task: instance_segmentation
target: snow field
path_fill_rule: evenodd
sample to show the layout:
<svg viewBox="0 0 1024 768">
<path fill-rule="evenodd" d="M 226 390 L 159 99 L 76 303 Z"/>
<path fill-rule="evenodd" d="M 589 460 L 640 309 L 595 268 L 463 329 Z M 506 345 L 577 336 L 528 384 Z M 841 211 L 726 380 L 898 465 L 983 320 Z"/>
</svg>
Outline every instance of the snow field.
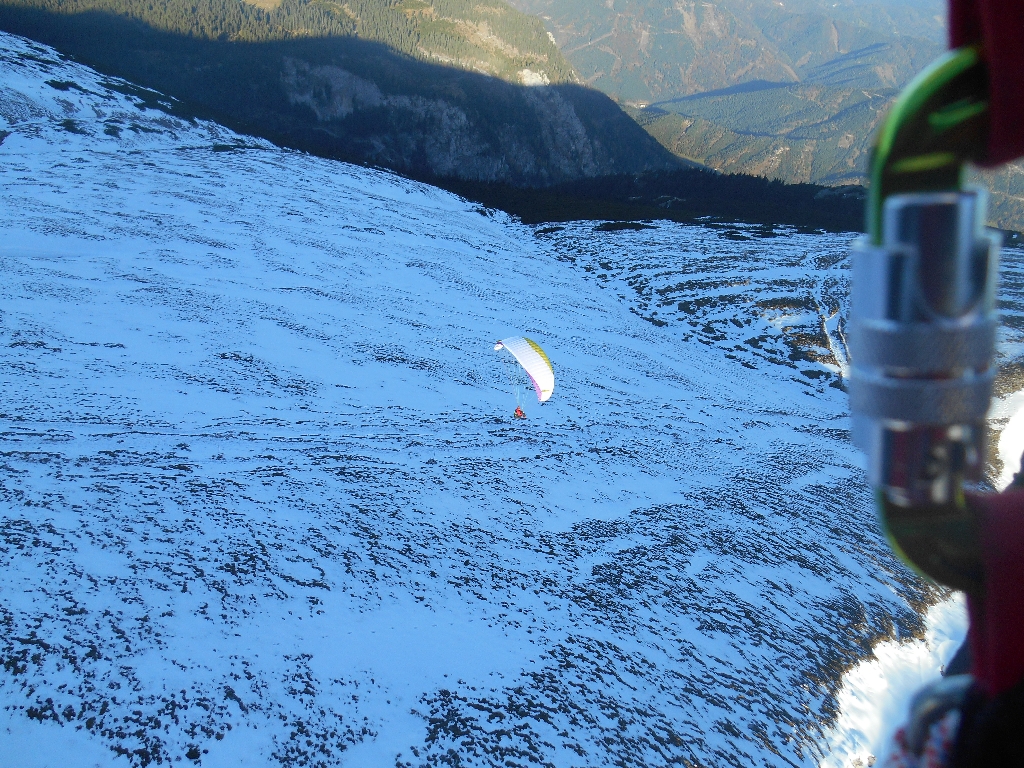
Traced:
<svg viewBox="0 0 1024 768">
<path fill-rule="evenodd" d="M 127 764 L 426 766 L 452 765 L 646 766 L 686 760 L 699 765 L 816 765 L 829 751 L 836 717 L 853 751 L 875 737 L 864 714 L 843 715 L 865 696 L 870 676 L 845 699 L 842 676 L 882 641 L 924 634 L 920 612 L 940 596 L 897 563 L 877 532 L 858 454 L 849 443 L 836 342 L 844 292 L 846 238 L 783 229 L 666 225 L 653 230 L 599 233 L 583 222 L 546 235 L 423 184 L 290 152 L 175 113 L 168 101 L 84 69 L 18 37 L 0 36 L 0 270 L 0 436 L 0 633 L 2 725 L 9 747 L 61 765 Z M 493 341 L 518 332 L 540 341 L 556 366 L 555 396 L 518 425 Z"/>
</svg>

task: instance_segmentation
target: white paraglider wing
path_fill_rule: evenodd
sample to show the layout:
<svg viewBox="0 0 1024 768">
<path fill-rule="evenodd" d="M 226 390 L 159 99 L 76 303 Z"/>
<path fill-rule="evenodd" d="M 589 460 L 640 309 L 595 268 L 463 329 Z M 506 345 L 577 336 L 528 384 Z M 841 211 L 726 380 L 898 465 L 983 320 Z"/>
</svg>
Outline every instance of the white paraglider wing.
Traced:
<svg viewBox="0 0 1024 768">
<path fill-rule="evenodd" d="M 539 402 L 543 403 L 551 397 L 554 387 L 554 373 L 552 365 L 545 352 L 537 343 L 526 337 L 512 337 L 496 342 L 495 350 L 505 349 L 513 355 L 528 375 L 536 391 Z"/>
</svg>

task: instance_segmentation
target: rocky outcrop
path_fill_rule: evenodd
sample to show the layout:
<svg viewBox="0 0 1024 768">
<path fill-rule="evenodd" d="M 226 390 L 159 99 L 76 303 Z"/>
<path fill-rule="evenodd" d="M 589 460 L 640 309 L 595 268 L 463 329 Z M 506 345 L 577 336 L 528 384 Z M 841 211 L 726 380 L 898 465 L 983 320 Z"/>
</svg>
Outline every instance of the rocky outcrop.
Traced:
<svg viewBox="0 0 1024 768">
<path fill-rule="evenodd" d="M 415 82 L 381 87 L 371 74 L 362 76 L 336 64 L 317 64 L 292 56 L 282 58 L 280 81 L 289 105 L 309 113 L 317 132 L 332 139 L 350 157 L 419 175 L 540 185 L 609 174 L 672 167 L 675 162 L 632 124 L 613 102 L 579 86 L 565 84 L 522 86 L 457 70 L 439 71 L 431 78 L 412 77 Z M 441 83 L 427 88 L 415 87 L 415 83 L 437 82 Z"/>
</svg>

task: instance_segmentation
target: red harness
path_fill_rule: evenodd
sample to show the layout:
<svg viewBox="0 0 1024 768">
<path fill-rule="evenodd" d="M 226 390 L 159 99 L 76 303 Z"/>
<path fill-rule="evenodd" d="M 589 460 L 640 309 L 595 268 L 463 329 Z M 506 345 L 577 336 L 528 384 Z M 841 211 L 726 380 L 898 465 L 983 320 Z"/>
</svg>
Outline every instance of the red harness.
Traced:
<svg viewBox="0 0 1024 768">
<path fill-rule="evenodd" d="M 968 599 L 973 674 L 990 695 L 997 695 L 1012 687 L 1024 677 L 1024 490 L 1012 489 L 1001 494 L 971 495 L 970 504 L 981 514 L 985 578 L 985 595 Z M 986 165 L 995 166 L 1024 156 L 1024 3 L 1019 0 L 950 0 L 950 47 L 980 44 L 987 63 L 990 89 L 990 130 Z"/>
<path fill-rule="evenodd" d="M 1011 688 L 1024 677 L 1024 489 L 1010 489 L 1000 494 L 977 494 L 970 497 L 970 506 L 979 512 L 981 520 L 985 578 L 985 594 L 968 598 L 970 621 L 969 635 L 973 675 L 989 695 L 996 696 Z"/>
<path fill-rule="evenodd" d="M 950 0 L 950 13 L 949 24 L 951 48 L 974 44 L 982 44 L 984 56 L 988 64 L 990 89 L 990 121 L 989 150 L 985 165 L 994 166 L 1011 161 L 1024 155 L 1024 4 L 1019 0 Z"/>
</svg>

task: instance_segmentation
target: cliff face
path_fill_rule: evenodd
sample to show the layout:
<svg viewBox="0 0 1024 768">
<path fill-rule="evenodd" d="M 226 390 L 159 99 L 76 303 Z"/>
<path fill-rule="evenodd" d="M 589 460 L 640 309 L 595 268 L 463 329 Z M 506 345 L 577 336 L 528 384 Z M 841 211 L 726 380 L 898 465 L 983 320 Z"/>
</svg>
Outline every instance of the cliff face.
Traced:
<svg viewBox="0 0 1024 768">
<path fill-rule="evenodd" d="M 280 84 L 289 105 L 297 112 L 295 126 L 302 135 L 311 128 L 314 133 L 302 140 L 325 151 L 422 176 L 534 185 L 544 185 L 588 177 L 672 167 L 676 163 L 605 96 L 571 84 L 532 86 L 515 85 L 454 70 L 437 68 L 430 87 L 422 87 L 428 78 L 413 74 L 413 82 L 396 83 L 369 71 L 359 75 L 339 63 L 321 64 L 289 56 L 282 59 Z M 306 113 L 313 119 L 303 125 L 301 114 Z"/>
<path fill-rule="evenodd" d="M 499 0 L 464 8 L 453 2 L 398 4 L 391 16 L 371 18 L 372 4 L 321 5 L 290 0 L 269 10 L 224 0 L 202 0 L 195 14 L 169 0 L 161 6 L 114 0 L 84 0 L 50 8 L 47 0 L 8 0 L 0 5 L 0 27 L 42 41 L 108 74 L 120 76 L 179 99 L 180 108 L 315 154 L 386 167 L 422 178 L 448 178 L 538 186 L 597 176 L 676 167 L 677 161 L 606 96 L 583 87 L 536 19 L 530 19 Z"/>
</svg>

